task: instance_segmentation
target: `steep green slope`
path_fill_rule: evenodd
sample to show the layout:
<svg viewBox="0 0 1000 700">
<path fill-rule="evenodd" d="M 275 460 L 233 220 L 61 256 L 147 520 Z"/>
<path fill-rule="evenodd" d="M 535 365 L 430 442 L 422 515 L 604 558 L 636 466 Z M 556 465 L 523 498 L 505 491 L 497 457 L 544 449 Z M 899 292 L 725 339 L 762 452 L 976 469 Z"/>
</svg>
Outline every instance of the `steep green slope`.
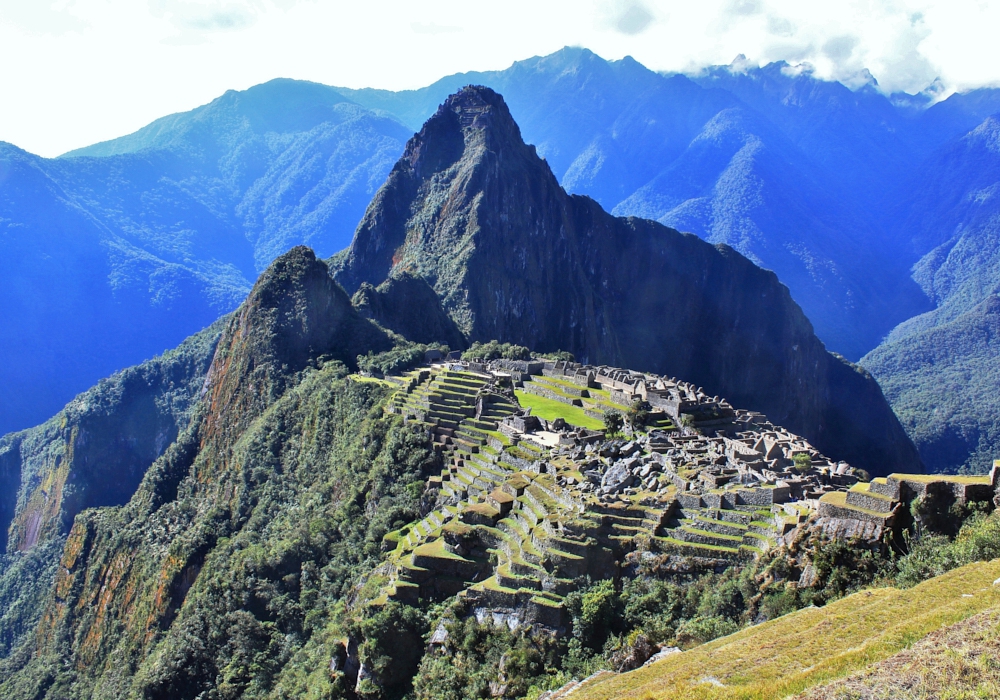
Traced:
<svg viewBox="0 0 1000 700">
<path fill-rule="evenodd" d="M 927 466 L 936 472 L 962 468 L 982 472 L 989 468 L 991 458 L 1000 451 L 1000 425 L 997 417 L 1000 376 L 997 372 L 997 302 L 1000 286 L 1000 120 L 993 116 L 934 156 L 919 173 L 910 202 L 903 207 L 910 214 L 899 222 L 898 236 L 922 257 L 913 269 L 913 276 L 935 303 L 937 308 L 900 324 L 861 363 L 878 378 L 894 408 L 915 441 Z"/>
<path fill-rule="evenodd" d="M 953 320 L 884 344 L 865 357 L 865 366 L 877 377 L 900 420 L 919 448 L 923 459 L 930 470 L 944 472 L 962 469 L 977 473 L 986 473 L 1000 449 L 1000 298 L 994 294 Z"/>
<path fill-rule="evenodd" d="M 379 401 L 386 393 L 376 384 L 345 381 L 345 365 L 361 353 L 390 347 L 385 332 L 360 316 L 311 251 L 299 247 L 273 263 L 238 313 L 228 320 L 191 421 L 147 472 L 133 497 L 122 507 L 85 510 L 77 517 L 63 547 L 54 585 L 49 588 L 38 627 L 3 664 L 3 697 L 193 697 L 204 689 L 217 688 L 250 696 L 273 689 L 290 657 L 328 624 L 336 602 L 378 556 L 382 534 L 415 516 L 421 490 L 408 485 L 438 463 L 424 436 L 402 427 L 398 419 L 382 417 Z"/>
<path fill-rule="evenodd" d="M 835 700 L 846 697 L 863 698 L 891 698 L 895 700 L 921 700 L 925 698 L 949 697 L 988 698 L 1000 697 L 1000 669 L 995 661 L 1000 655 L 1000 610 L 993 609 L 932 633 L 909 648 L 869 668 L 837 681 L 817 687 L 796 696 L 796 700 Z"/>
<path fill-rule="evenodd" d="M 144 364 L 119 372 L 76 398 L 59 413 L 41 426 L 0 438 L 0 642 L 0 657 L 6 656 L 34 626 L 42 612 L 45 596 L 55 573 L 65 539 L 76 515 L 87 508 L 124 505 L 130 499 L 150 466 L 187 426 L 225 323 L 224 319 L 181 344 L 178 348 Z"/>
<path fill-rule="evenodd" d="M 645 668 L 620 676 L 596 680 L 573 695 L 580 700 L 631 698 L 674 700 L 723 698 L 766 699 L 786 697 L 811 686 L 881 661 L 935 630 L 1000 606 L 1000 587 L 992 584 L 1000 573 L 1000 560 L 986 563 L 973 564 L 935 578 L 909 590 L 881 589 L 860 592 L 821 608 L 806 609 L 714 641 L 690 651 L 668 657 Z"/>
</svg>

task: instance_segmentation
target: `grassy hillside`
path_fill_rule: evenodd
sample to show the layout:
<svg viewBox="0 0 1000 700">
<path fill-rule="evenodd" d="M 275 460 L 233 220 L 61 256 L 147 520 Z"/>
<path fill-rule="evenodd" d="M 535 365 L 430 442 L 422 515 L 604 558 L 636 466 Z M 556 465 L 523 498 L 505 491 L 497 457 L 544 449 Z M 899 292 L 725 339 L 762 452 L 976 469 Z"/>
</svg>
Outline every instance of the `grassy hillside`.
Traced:
<svg viewBox="0 0 1000 700">
<path fill-rule="evenodd" d="M 772 699 L 787 696 L 886 659 L 934 631 L 1000 605 L 1000 586 L 993 584 L 1000 574 L 1000 560 L 965 566 L 906 590 L 888 588 L 863 591 L 821 608 L 809 608 L 717 640 L 630 673 L 599 680 L 575 693 L 575 700 L 625 698 L 675 700 L 710 698 Z"/>
<path fill-rule="evenodd" d="M 1000 698 L 1000 610 L 995 609 L 983 613 L 929 635 L 912 647 L 850 677 L 814 688 L 798 696 L 795 700 L 844 700 L 848 698 L 891 698 L 895 700 L 914 700 L 926 698 Z"/>
<path fill-rule="evenodd" d="M 865 357 L 862 363 L 878 380 L 904 427 L 915 442 L 928 469 L 934 472 L 963 470 L 978 473 L 988 472 L 1000 444 L 1000 369 L 996 360 L 1000 347 L 1000 296 L 993 295 L 952 321 L 884 344 Z"/>
</svg>

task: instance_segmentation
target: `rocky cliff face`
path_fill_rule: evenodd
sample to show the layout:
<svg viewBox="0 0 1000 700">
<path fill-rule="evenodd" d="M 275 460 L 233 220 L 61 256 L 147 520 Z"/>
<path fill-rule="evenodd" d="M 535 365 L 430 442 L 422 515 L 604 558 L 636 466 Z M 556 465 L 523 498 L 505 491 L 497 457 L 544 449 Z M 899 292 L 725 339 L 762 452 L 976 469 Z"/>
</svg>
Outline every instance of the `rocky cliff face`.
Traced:
<svg viewBox="0 0 1000 700">
<path fill-rule="evenodd" d="M 352 298 L 352 303 L 361 315 L 376 321 L 380 325 L 416 343 L 444 343 L 454 350 L 466 348 L 466 342 L 461 332 L 442 307 L 440 300 L 428 283 L 421 277 L 402 272 L 391 277 L 377 287 L 364 282 Z"/>
<path fill-rule="evenodd" d="M 64 543 L 75 517 L 86 509 L 127 504 L 150 466 L 164 453 L 188 425 L 225 322 L 225 318 L 160 357 L 117 373 L 76 398 L 54 417 L 38 427 L 0 437 L 0 658 L 4 657 L 27 637 L 44 609 L 46 593 L 54 577 Z"/>
<path fill-rule="evenodd" d="M 40 426 L 0 438 L 0 533 L 0 551 L 26 551 L 50 537 L 67 533 L 77 513 L 86 508 L 123 505 L 132 497 L 146 470 L 176 438 L 188 422 L 224 325 L 221 321 L 193 337 L 174 350 L 141 365 L 121 371 L 74 399 L 59 414 Z"/>
<path fill-rule="evenodd" d="M 590 198 L 567 195 L 533 147 L 525 144 L 501 97 L 488 88 L 468 87 L 450 97 L 412 140 L 360 223 L 350 248 L 333 261 L 337 279 L 352 293 L 364 283 L 376 285 L 402 270 L 423 277 L 434 287 L 449 315 L 471 340 L 501 339 L 543 351 L 567 349 L 583 361 L 633 367 L 677 376 L 729 397 L 734 403 L 765 412 L 772 420 L 808 437 L 821 451 L 877 473 L 920 470 L 919 457 L 871 376 L 826 351 L 805 316 L 773 273 L 761 269 L 725 245 L 715 246 L 648 220 L 612 217 Z"/>
</svg>

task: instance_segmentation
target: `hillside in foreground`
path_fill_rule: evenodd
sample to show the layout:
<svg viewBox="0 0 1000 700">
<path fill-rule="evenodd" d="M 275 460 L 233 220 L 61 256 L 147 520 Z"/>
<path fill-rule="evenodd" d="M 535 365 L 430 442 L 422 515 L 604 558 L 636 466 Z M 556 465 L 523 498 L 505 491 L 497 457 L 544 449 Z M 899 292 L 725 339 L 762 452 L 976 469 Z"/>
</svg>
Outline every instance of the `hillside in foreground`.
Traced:
<svg viewBox="0 0 1000 700">
<path fill-rule="evenodd" d="M 585 685 L 572 697 L 587 700 L 618 698 L 686 699 L 691 698 L 749 698 L 906 697 L 894 684 L 901 679 L 886 677 L 884 665 L 868 674 L 868 695 L 861 691 L 862 679 L 835 684 L 830 688 L 795 695 L 813 686 L 887 660 L 933 632 L 933 642 L 911 650 L 909 657 L 941 655 L 931 644 L 959 636 L 965 628 L 959 626 L 951 633 L 946 628 L 985 611 L 987 621 L 979 622 L 993 628 L 1000 605 L 1000 560 L 957 569 L 907 590 L 877 589 L 862 591 L 821 608 L 806 609 L 714 641 L 690 651 L 673 654 L 642 669 L 616 677 L 610 675 Z M 985 678 L 967 680 L 967 692 L 973 693 L 988 688 Z M 991 687 L 996 688 L 996 671 L 987 662 L 986 670 L 993 675 Z M 884 682 L 877 681 L 880 672 Z"/>
</svg>

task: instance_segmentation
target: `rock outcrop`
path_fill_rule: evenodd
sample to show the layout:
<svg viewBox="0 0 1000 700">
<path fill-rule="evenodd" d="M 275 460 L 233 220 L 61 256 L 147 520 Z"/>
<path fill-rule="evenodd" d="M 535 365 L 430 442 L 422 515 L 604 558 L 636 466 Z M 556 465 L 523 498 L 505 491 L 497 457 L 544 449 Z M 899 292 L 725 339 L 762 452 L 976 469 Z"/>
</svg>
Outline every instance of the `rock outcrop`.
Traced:
<svg viewBox="0 0 1000 700">
<path fill-rule="evenodd" d="M 568 195 L 532 146 L 526 145 L 501 96 L 486 87 L 468 87 L 450 97 L 411 140 L 360 224 L 350 248 L 332 260 L 337 280 L 351 293 L 365 284 L 378 285 L 402 271 L 425 278 L 441 298 L 444 308 L 470 340 L 501 339 L 543 351 L 568 350 L 585 363 L 625 366 L 683 378 L 746 407 L 765 412 L 773 420 L 805 436 L 827 454 L 880 474 L 896 470 L 921 471 L 920 459 L 875 382 L 866 372 L 825 350 L 805 316 L 773 273 L 761 269 L 727 246 L 716 246 L 648 220 L 612 217 L 590 198 Z"/>
<path fill-rule="evenodd" d="M 422 278 L 403 272 L 391 277 L 377 287 L 364 282 L 353 297 L 352 303 L 361 315 L 375 321 L 383 327 L 401 335 L 414 343 L 445 343 L 453 350 L 466 348 L 466 342 L 460 330 L 444 310 L 438 297 L 428 283 Z"/>
</svg>

